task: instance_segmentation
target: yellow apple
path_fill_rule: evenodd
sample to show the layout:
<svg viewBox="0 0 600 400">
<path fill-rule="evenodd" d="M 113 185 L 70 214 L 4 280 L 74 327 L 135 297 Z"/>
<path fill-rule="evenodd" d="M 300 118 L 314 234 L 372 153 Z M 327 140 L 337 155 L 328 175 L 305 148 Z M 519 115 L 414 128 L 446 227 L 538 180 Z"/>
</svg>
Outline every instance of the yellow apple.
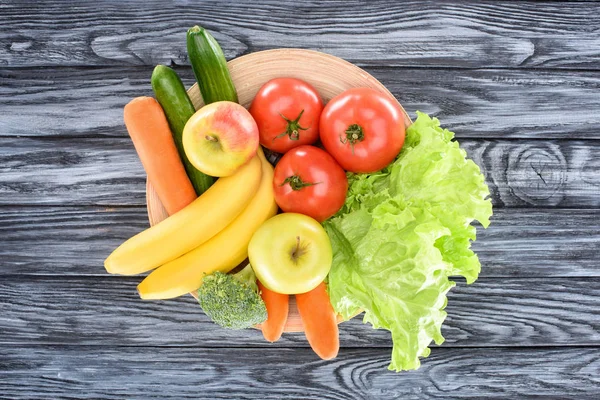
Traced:
<svg viewBox="0 0 600 400">
<path fill-rule="evenodd" d="M 267 288 L 280 294 L 295 294 L 308 292 L 323 282 L 331 267 L 332 261 L 332 250 L 329 238 L 323 227 L 314 219 L 305 215 L 294 213 L 284 213 L 275 216 L 263 223 L 251 238 L 248 249 L 248 257 L 258 279 Z"/>
</svg>

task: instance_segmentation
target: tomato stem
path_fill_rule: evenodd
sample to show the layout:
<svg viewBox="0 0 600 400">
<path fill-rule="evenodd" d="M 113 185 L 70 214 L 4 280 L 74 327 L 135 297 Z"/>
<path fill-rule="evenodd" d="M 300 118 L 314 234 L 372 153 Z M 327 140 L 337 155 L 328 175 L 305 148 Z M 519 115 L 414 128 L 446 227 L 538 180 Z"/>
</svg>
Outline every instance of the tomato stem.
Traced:
<svg viewBox="0 0 600 400">
<path fill-rule="evenodd" d="M 287 123 L 286 131 L 276 136 L 273 140 L 286 136 L 290 137 L 290 140 L 299 140 L 300 134 L 300 130 L 306 130 L 309 128 L 302 127 L 299 123 L 299 121 L 302 116 L 304 112 L 304 108 L 294 120 L 287 119 L 283 114 L 279 113 L 279 114 Z"/>
<path fill-rule="evenodd" d="M 348 126 L 345 132 L 346 137 L 345 138 L 340 135 L 340 140 L 343 144 L 350 143 L 352 150 L 353 155 L 354 153 L 354 145 L 358 142 L 364 141 L 364 133 L 363 129 L 360 125 L 356 124 L 352 124 Z"/>
<path fill-rule="evenodd" d="M 285 184 L 289 184 L 292 189 L 292 190 L 296 191 L 300 190 L 305 187 L 312 186 L 318 184 L 319 182 L 314 183 L 306 182 L 303 181 L 300 176 L 296 175 L 292 175 L 292 176 L 287 177 L 280 186 L 284 186 Z"/>
</svg>

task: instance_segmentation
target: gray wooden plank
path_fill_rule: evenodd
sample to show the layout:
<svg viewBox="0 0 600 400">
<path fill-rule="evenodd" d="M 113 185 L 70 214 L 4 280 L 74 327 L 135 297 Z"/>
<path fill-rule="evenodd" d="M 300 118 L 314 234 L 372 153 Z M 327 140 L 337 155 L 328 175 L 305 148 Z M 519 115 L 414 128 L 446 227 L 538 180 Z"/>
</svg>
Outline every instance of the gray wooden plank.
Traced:
<svg viewBox="0 0 600 400">
<path fill-rule="evenodd" d="M 104 276 L 103 261 L 111 251 L 128 238 L 148 227 L 146 208 L 49 207 L 41 206 L 26 207 L 6 206 L 0 209 L 0 275 L 71 275 Z M 478 229 L 478 240 L 472 245 L 482 261 L 482 277 L 600 277 L 600 221 L 600 210 L 506 208 L 496 209 L 491 226 L 487 229 Z"/>
<path fill-rule="evenodd" d="M 408 69 L 378 68 L 369 71 L 387 86 L 407 109 L 412 118 L 415 111 L 419 110 L 438 117 L 446 127 L 456 133 L 457 137 L 498 138 L 531 138 L 545 140 L 552 138 L 570 138 L 599 139 L 600 135 L 598 128 L 600 104 L 600 76 L 597 72 L 509 70 L 488 69 L 484 70 Z"/>
<path fill-rule="evenodd" d="M 0 177 L 0 204 L 8 204 L 31 205 L 35 204 L 56 205 L 108 204 L 145 205 L 145 173 L 133 146 L 129 139 L 104 140 L 100 139 L 67 139 L 57 140 L 16 138 L 12 139 L 2 138 L 0 142 L 0 163 L 2 170 Z"/>
<path fill-rule="evenodd" d="M 495 209 L 492 223 L 488 229 L 478 229 L 477 241 L 473 243 L 473 249 L 478 255 L 482 264 L 481 276 L 488 277 L 571 277 L 600 276 L 600 209 L 584 210 L 556 209 Z"/>
<path fill-rule="evenodd" d="M 0 89 L 0 109 L 3 115 L 3 119 L 0 125 L 0 135 L 5 136 L 117 136 L 126 137 L 127 133 L 123 121 L 123 108 L 132 99 L 139 96 L 154 96 L 149 82 L 153 67 L 142 67 L 134 68 L 115 67 L 111 68 L 66 68 L 0 69 L 0 78 L 2 82 Z M 187 68 L 186 74 L 190 79 L 185 80 L 188 87 L 193 83 L 193 74 L 191 68 Z"/>
<path fill-rule="evenodd" d="M 474 70 L 371 68 L 366 68 L 393 92 L 414 119 L 416 109 L 436 116 L 460 138 L 533 138 L 537 139 L 568 138 L 599 139 L 600 132 L 597 128 L 600 124 L 600 95 L 600 77 L 596 72 L 562 71 L 501 70 L 496 69 Z M 3 118 L 0 127 L 0 136 L 111 136 L 123 137 L 127 136 L 123 123 L 123 106 L 134 97 L 152 94 L 149 82 L 152 66 L 135 67 L 83 68 L 52 68 L 0 69 L 0 101 Z M 190 67 L 179 67 L 178 71 L 188 87 L 195 81 Z"/>
<path fill-rule="evenodd" d="M 208 319 L 191 296 L 165 301 L 141 301 L 135 289 L 141 277 L 98 277 L 94 278 L 62 277 L 34 277 L 4 278 L 0 284 L 0 325 L 0 346 L 43 345 L 161 346 L 246 347 L 307 347 L 303 333 L 287 334 L 276 344 L 266 343 L 258 330 L 233 331 L 220 328 Z M 538 346 L 600 346 L 600 278 L 574 279 L 498 279 L 484 278 L 471 285 L 461 282 L 449 293 L 447 310 L 448 316 L 443 328 L 446 341 L 441 347 Z M 358 317 L 339 326 L 341 347 L 390 347 L 390 334 L 383 330 L 374 330 Z"/>
<path fill-rule="evenodd" d="M 370 2 L 367 8 L 362 1 L 312 2 L 308 5 L 291 1 L 241 1 L 186 2 L 170 4 L 160 1 L 104 1 L 88 2 L 79 0 L 66 3 L 15 1 L 3 3 L 0 15 L 0 59 L 5 66 L 76 65 L 119 65 L 169 63 L 187 63 L 184 38 L 186 28 L 199 23 L 212 30 L 224 49 L 228 59 L 253 51 L 281 47 L 296 47 L 320 50 L 345 58 L 362 65 L 439 66 L 464 67 L 530 67 L 599 68 L 600 38 L 596 33 L 600 25 L 600 6 L 596 3 L 579 3 L 460 1 L 443 2 L 439 1 Z"/>
<path fill-rule="evenodd" d="M 9 206 L 0 208 L 0 275 L 40 274 L 53 275 L 106 275 L 102 262 L 115 248 L 130 237 L 149 227 L 146 207 L 124 208 L 50 207 L 31 207 Z M 35 243 L 35 246 L 25 246 L 24 243 Z"/>
<path fill-rule="evenodd" d="M 0 138 L 0 205 L 145 205 L 145 175 L 131 142 L 123 137 L 110 140 L 81 138 L 67 139 Z M 594 141 L 528 140 L 490 140 L 464 139 L 459 142 L 481 168 L 490 187 L 493 202 L 496 207 L 519 207 L 542 206 L 572 208 L 592 208 L 600 205 L 600 148 Z"/>
<path fill-rule="evenodd" d="M 295 398 L 329 400 L 470 398 L 474 399 L 527 398 L 595 399 L 600 391 L 600 349 L 578 348 L 566 349 L 434 349 L 429 359 L 425 360 L 419 370 L 397 374 L 387 370 L 388 356 L 386 349 L 343 349 L 336 360 L 320 361 L 307 349 L 252 349 L 236 348 L 222 349 L 174 348 L 88 348 L 56 347 L 8 348 L 0 348 L 0 380 L 1 396 L 12 399 L 38 398 L 69 399 L 121 399 L 126 398 L 193 399 L 288 399 Z"/>
</svg>

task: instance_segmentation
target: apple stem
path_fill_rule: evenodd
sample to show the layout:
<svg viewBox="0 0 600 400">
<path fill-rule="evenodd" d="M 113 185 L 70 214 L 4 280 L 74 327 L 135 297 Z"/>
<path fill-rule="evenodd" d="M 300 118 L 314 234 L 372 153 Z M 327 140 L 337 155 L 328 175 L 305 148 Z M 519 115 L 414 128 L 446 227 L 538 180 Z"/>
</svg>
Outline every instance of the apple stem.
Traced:
<svg viewBox="0 0 600 400">
<path fill-rule="evenodd" d="M 292 258 L 295 260 L 298 258 L 300 250 L 300 236 L 298 236 L 296 237 L 297 241 L 297 245 L 296 248 L 293 252 L 292 254 Z"/>
<path fill-rule="evenodd" d="M 206 135 L 205 138 L 207 140 L 214 142 L 218 142 L 218 139 L 210 135 Z"/>
</svg>

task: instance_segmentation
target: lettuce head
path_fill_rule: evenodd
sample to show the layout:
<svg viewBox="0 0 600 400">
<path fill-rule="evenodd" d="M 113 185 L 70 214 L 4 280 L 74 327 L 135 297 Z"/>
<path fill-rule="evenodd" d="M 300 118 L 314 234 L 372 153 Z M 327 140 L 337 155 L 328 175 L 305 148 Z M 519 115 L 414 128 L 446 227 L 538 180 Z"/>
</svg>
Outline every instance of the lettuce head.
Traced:
<svg viewBox="0 0 600 400">
<path fill-rule="evenodd" d="M 397 159 L 382 171 L 371 174 L 349 174 L 349 187 L 345 205 L 336 216 L 323 224 L 331 239 L 334 256 L 332 268 L 328 277 L 328 288 L 332 306 L 345 318 L 350 318 L 364 309 L 364 321 L 377 329 L 386 329 L 391 332 L 393 347 L 389 369 L 397 371 L 419 368 L 419 358 L 428 356 L 430 342 L 441 344 L 444 340 L 440 329 L 445 318 L 446 294 L 455 285 L 450 276 L 463 276 L 469 284 L 476 280 L 480 271 L 480 262 L 470 246 L 477 233 L 472 223 L 476 220 L 485 228 L 489 225 L 492 209 L 488 188 L 478 166 L 466 157 L 466 153 L 453 138 L 454 133 L 441 128 L 438 120 L 419 112 L 416 121 L 407 129 L 405 143 Z"/>
</svg>

